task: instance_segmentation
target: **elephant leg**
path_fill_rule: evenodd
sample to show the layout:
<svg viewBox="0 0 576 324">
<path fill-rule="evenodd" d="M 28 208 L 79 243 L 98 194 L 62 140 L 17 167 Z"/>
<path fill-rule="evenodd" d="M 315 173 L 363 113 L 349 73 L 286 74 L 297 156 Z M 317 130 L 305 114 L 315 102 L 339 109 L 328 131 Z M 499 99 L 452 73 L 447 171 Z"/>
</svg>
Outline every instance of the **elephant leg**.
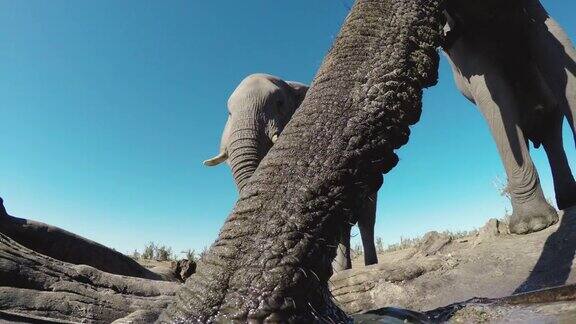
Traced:
<svg viewBox="0 0 576 324">
<path fill-rule="evenodd" d="M 563 110 L 569 122 L 574 138 L 575 146 L 576 144 L 576 49 L 566 33 L 560 25 L 553 19 L 549 17 L 545 22 L 545 24 L 549 32 L 557 42 L 554 47 L 548 47 L 556 51 L 558 55 L 549 55 L 549 60 L 560 62 L 562 64 L 558 72 L 564 76 L 565 73 L 565 80 L 564 84 L 561 84 L 561 94 L 565 94 L 566 100 L 563 104 Z"/>
<path fill-rule="evenodd" d="M 573 175 L 563 146 L 562 129 L 562 119 L 556 122 L 556 126 L 543 143 L 551 168 L 554 184 L 557 205 L 559 209 L 565 209 L 576 205 L 576 182 Z"/>
<path fill-rule="evenodd" d="M 352 225 L 348 224 L 342 226 L 340 234 L 340 242 L 337 249 L 337 254 L 332 264 L 333 270 L 337 272 L 353 268 L 352 265 L 350 251 L 350 236 Z"/>
<path fill-rule="evenodd" d="M 474 100 L 482 112 L 488 123 L 496 143 L 507 174 L 513 212 L 510 221 L 510 232 L 520 234 L 524 234 L 541 230 L 553 224 L 558 221 L 558 216 L 554 208 L 548 204 L 543 194 L 538 175 L 530 156 L 526 139 L 521 129 L 518 114 L 519 103 L 515 97 L 512 87 L 498 70 L 492 69 L 481 75 L 474 75 L 469 78 L 470 85 Z"/>
<path fill-rule="evenodd" d="M 548 84 L 552 89 L 558 101 L 560 109 L 567 119 L 572 130 L 575 146 L 576 144 L 576 49 L 567 34 L 559 24 L 553 19 L 548 14 L 542 6 L 539 4 L 532 8 L 533 12 L 532 15 L 536 17 L 542 17 L 542 21 L 540 27 L 535 30 L 534 37 L 531 42 L 531 51 L 539 66 Z"/>
<path fill-rule="evenodd" d="M 366 198 L 366 201 L 358 218 L 358 226 L 360 231 L 364 252 L 364 259 L 365 265 L 370 265 L 378 263 L 377 253 L 375 245 L 374 234 L 374 230 L 376 214 L 377 194 L 375 193 Z"/>
</svg>

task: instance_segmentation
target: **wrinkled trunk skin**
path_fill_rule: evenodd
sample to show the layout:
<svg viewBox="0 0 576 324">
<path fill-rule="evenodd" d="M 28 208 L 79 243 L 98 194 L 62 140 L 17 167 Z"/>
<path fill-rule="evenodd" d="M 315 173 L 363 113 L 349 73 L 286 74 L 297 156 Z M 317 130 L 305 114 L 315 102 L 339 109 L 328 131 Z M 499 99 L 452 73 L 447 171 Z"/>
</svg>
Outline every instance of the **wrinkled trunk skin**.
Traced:
<svg viewBox="0 0 576 324">
<path fill-rule="evenodd" d="M 233 177 L 237 186 L 239 192 L 245 187 L 248 181 L 257 169 L 259 162 L 265 154 L 258 151 L 263 149 L 264 145 L 259 144 L 263 137 L 260 129 L 257 125 L 257 117 L 251 116 L 257 114 L 257 111 L 253 109 L 253 111 L 240 119 L 238 118 L 231 120 L 230 139 L 228 150 L 229 154 L 228 162 L 232 170 Z"/>
<path fill-rule="evenodd" d="M 347 18 L 340 34 L 318 73 L 305 100 L 241 193 L 236 206 L 224 225 L 217 239 L 199 265 L 197 273 L 191 277 L 177 295 L 174 302 L 161 316 L 160 322 L 225 322 L 229 321 L 308 322 L 344 322 L 350 320 L 332 301 L 327 285 L 331 272 L 331 262 L 335 255 L 339 230 L 362 200 L 381 183 L 381 175 L 394 167 L 399 160 L 393 151 L 408 142 L 410 125 L 418 121 L 421 110 L 422 88 L 433 85 L 437 78 L 438 55 L 436 51 L 440 36 L 441 21 L 438 0 L 358 0 Z"/>
</svg>

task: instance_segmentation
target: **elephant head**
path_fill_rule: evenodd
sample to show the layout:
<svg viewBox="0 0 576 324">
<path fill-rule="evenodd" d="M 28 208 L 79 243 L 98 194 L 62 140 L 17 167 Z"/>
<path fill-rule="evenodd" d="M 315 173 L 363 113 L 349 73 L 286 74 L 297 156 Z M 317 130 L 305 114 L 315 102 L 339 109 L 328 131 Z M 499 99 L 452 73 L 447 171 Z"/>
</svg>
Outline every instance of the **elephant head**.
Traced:
<svg viewBox="0 0 576 324">
<path fill-rule="evenodd" d="M 296 82 L 286 82 L 275 76 L 264 74 L 254 74 L 245 78 L 237 87 L 228 100 L 228 119 L 225 125 L 221 140 L 220 151 L 217 156 L 203 162 L 208 166 L 215 166 L 227 160 L 231 168 L 238 190 L 242 189 L 262 159 L 270 149 L 304 98 L 308 89 L 306 85 Z"/>
</svg>

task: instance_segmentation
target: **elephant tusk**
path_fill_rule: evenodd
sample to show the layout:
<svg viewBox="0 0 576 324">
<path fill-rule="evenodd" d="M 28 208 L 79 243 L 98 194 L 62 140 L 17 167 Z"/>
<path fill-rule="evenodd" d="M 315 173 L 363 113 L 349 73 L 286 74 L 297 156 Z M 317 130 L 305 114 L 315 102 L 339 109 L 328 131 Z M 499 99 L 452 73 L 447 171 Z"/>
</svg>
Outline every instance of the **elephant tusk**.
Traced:
<svg viewBox="0 0 576 324">
<path fill-rule="evenodd" d="M 272 136 L 272 140 L 271 138 L 273 144 L 275 144 L 278 138 L 278 135 L 276 134 Z"/>
<path fill-rule="evenodd" d="M 221 152 L 218 156 L 215 157 L 204 161 L 203 164 L 206 166 L 215 166 L 227 160 L 228 156 L 227 152 L 223 151 L 225 152 Z"/>
</svg>

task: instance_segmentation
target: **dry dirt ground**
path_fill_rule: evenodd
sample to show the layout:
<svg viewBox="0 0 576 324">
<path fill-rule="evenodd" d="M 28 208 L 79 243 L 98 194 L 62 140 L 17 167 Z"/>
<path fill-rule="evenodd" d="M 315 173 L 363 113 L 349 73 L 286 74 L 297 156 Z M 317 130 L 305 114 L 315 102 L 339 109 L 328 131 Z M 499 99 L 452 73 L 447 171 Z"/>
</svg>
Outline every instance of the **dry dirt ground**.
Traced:
<svg viewBox="0 0 576 324">
<path fill-rule="evenodd" d="M 423 312 L 481 297 L 494 299 L 539 289 L 576 283 L 576 275 L 574 257 L 576 249 L 576 207 L 561 214 L 560 223 L 540 232 L 522 236 L 508 234 L 505 225 L 492 219 L 477 235 L 453 240 L 447 236 L 430 232 L 419 246 L 379 255 L 379 264 L 366 267 L 356 262 L 354 269 L 335 274 L 331 279 L 331 291 L 343 308 L 350 313 L 359 313 L 391 306 Z M 451 314 L 453 322 L 557 322 L 569 319 L 567 323 L 576 323 L 576 287 L 569 293 L 575 296 L 571 301 L 553 302 L 558 299 L 550 299 L 545 303 L 531 303 L 512 306 L 505 304 L 495 304 L 493 300 L 474 300 L 465 305 L 459 304 Z"/>
</svg>

